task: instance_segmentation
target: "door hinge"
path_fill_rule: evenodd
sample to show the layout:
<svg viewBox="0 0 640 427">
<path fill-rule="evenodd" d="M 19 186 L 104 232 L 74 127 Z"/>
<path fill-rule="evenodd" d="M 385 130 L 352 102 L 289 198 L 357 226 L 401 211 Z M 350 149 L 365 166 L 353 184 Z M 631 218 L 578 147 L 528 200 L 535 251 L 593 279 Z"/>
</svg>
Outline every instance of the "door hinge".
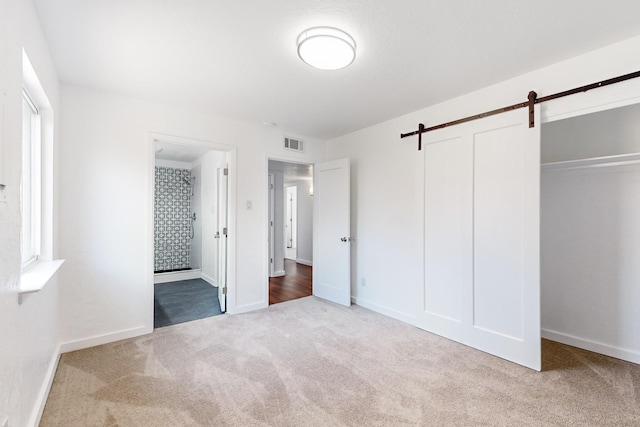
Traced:
<svg viewBox="0 0 640 427">
<path fill-rule="evenodd" d="M 273 258 L 270 258 L 270 263 L 273 263 Z"/>
<path fill-rule="evenodd" d="M 223 295 L 227 295 L 227 288 L 225 285 L 222 289 L 222 293 Z"/>
<path fill-rule="evenodd" d="M 224 227 L 223 229 L 223 233 L 226 237 L 227 233 L 227 227 Z"/>
<path fill-rule="evenodd" d="M 270 189 L 274 189 L 274 185 L 272 184 L 270 184 Z"/>
<path fill-rule="evenodd" d="M 226 177 L 228 174 L 228 168 L 224 168 L 223 173 Z"/>
</svg>

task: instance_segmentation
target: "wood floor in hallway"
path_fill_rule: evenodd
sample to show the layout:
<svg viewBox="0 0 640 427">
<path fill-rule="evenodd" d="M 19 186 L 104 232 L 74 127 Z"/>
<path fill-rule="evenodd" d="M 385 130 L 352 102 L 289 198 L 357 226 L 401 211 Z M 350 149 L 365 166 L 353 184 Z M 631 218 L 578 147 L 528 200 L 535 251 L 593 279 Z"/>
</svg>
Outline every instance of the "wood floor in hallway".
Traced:
<svg viewBox="0 0 640 427">
<path fill-rule="evenodd" d="M 274 304 L 312 295 L 312 267 L 297 263 L 293 260 L 285 259 L 285 276 L 269 278 L 269 304 Z"/>
</svg>

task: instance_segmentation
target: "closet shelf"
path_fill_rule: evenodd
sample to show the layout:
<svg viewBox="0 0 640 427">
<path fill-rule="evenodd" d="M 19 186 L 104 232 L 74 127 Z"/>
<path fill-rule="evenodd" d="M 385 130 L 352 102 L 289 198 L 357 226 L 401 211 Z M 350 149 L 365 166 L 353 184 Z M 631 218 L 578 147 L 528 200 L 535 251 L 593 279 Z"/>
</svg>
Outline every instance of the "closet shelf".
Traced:
<svg viewBox="0 0 640 427">
<path fill-rule="evenodd" d="M 545 163 L 541 165 L 542 172 L 561 170 L 582 169 L 586 168 L 620 166 L 638 164 L 640 163 L 640 153 L 630 153 L 632 154 L 627 154 L 607 156 L 576 160 Z"/>
</svg>

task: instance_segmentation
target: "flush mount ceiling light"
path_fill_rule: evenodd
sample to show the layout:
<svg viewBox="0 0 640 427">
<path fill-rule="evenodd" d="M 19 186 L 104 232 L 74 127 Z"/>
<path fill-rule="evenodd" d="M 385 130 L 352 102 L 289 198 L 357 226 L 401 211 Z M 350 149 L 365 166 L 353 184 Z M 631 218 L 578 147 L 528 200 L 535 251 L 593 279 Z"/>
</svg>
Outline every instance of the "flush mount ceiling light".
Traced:
<svg viewBox="0 0 640 427">
<path fill-rule="evenodd" d="M 299 57 L 306 63 L 316 68 L 323 70 L 336 70 L 347 67 L 355 60 L 356 44 L 354 39 L 350 35 L 343 31 L 332 27 L 313 27 L 304 31 L 298 36 L 297 43 L 297 49 Z"/>
</svg>

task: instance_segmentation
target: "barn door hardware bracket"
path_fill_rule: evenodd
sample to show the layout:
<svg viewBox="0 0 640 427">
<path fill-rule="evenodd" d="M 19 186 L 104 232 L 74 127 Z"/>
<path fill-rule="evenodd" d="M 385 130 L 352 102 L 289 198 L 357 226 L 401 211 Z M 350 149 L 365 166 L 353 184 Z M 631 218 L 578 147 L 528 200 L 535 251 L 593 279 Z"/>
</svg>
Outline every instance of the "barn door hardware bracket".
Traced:
<svg viewBox="0 0 640 427">
<path fill-rule="evenodd" d="M 537 97 L 537 93 L 534 91 L 530 91 L 528 95 L 528 99 L 529 121 L 529 128 L 534 128 L 535 126 L 535 111 L 534 107 L 536 102 Z"/>
</svg>

